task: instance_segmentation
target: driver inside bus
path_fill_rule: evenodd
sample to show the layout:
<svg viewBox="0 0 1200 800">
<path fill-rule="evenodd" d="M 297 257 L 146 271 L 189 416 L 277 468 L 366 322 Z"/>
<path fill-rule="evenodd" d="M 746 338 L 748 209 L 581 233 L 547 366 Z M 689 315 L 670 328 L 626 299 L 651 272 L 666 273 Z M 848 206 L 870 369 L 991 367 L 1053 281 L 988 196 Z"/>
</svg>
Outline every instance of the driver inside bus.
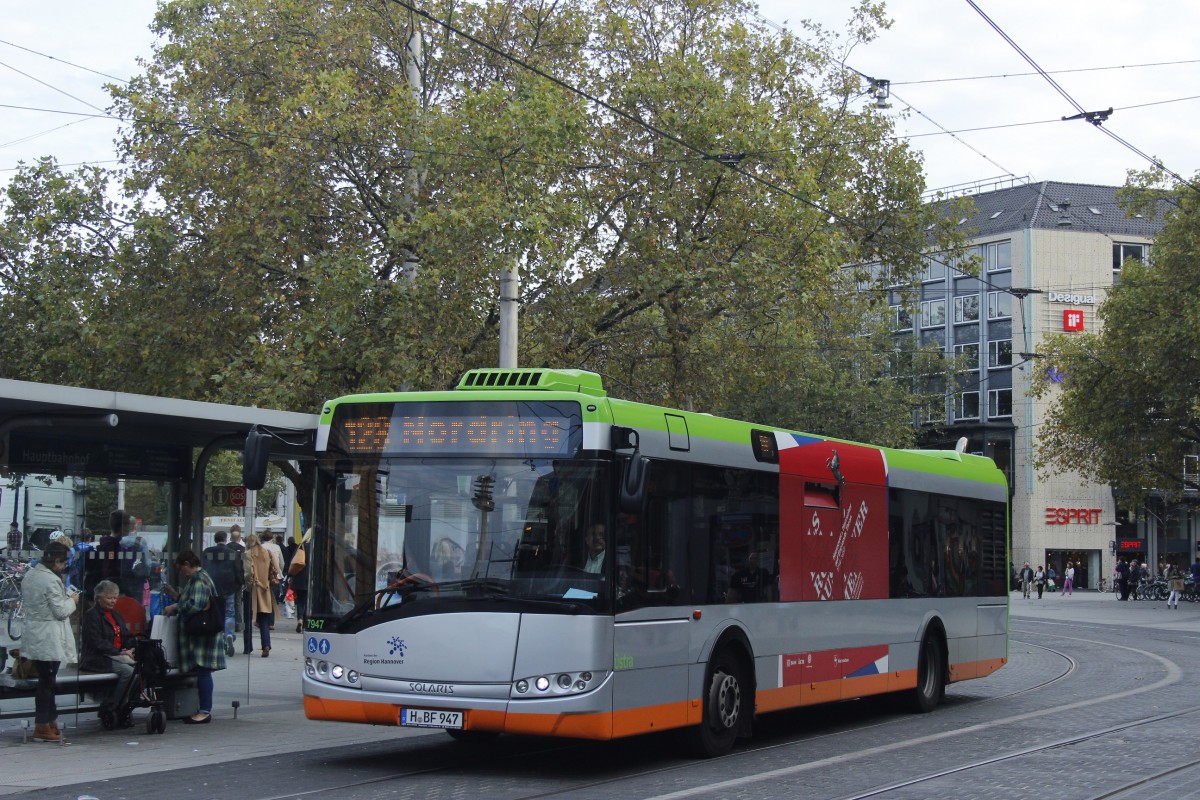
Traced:
<svg viewBox="0 0 1200 800">
<path fill-rule="evenodd" d="M 605 526 L 601 523 L 594 523 L 586 530 L 584 540 L 587 557 L 583 568 L 586 573 L 600 573 L 603 569 L 606 546 Z"/>
</svg>

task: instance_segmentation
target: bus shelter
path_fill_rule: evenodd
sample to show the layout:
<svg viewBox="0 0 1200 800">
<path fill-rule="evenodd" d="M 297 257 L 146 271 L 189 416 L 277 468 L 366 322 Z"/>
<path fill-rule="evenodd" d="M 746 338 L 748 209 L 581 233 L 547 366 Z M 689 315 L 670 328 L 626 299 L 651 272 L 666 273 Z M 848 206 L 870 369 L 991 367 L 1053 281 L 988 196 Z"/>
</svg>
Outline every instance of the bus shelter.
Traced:
<svg viewBox="0 0 1200 800">
<path fill-rule="evenodd" d="M 312 458 L 312 435 L 318 422 L 316 415 L 12 380 L 0 379 L 0 485 L 11 487 L 33 476 L 59 481 L 70 480 L 86 498 L 90 520 L 105 519 L 117 506 L 115 495 L 88 487 L 140 485 L 155 497 L 144 546 L 156 565 L 142 596 L 120 599 L 129 626 L 150 633 L 159 582 L 179 584 L 173 557 L 186 548 L 199 554 L 212 543 L 212 531 L 205 533 L 204 518 L 212 484 L 212 460 L 222 451 L 241 451 L 251 428 L 274 432 L 270 457 L 277 462 Z M 32 685 L 18 676 L 21 620 L 9 618 L 20 613 L 11 595 L 19 583 L 20 571 L 37 561 L 39 550 L 14 550 L 0 542 L 4 556 L 0 616 L 0 719 L 33 715 Z M 215 705 L 252 704 L 256 688 L 261 692 L 278 691 L 278 687 L 254 685 L 253 660 L 243 655 L 243 632 L 238 631 L 235 656 L 227 658 L 227 669 L 216 674 Z M 76 665 L 65 665 L 60 674 L 59 715 L 84 719 L 103 691 L 104 679 L 79 672 Z M 168 696 L 167 718 L 195 713 L 195 693 L 183 676 L 176 676 Z M 294 635 L 296 622 L 285 620 L 276 630 Z M 108 530 L 92 525 L 96 541 Z"/>
</svg>

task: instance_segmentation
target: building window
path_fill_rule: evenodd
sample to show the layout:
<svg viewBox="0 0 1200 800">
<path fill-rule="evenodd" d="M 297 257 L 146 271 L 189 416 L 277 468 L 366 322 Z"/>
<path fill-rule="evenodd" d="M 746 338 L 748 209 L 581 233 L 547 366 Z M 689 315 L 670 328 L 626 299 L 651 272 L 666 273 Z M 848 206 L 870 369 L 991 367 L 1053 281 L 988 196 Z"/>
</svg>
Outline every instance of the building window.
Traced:
<svg viewBox="0 0 1200 800">
<path fill-rule="evenodd" d="M 1135 259 L 1145 263 L 1148 258 L 1149 246 L 1141 244 L 1114 243 L 1112 247 L 1113 259 L 1113 267 L 1114 277 L 1120 273 L 1126 260 Z"/>
<path fill-rule="evenodd" d="M 988 319 L 1011 318 L 1011 311 L 1012 295 L 1007 292 L 989 292 L 987 295 L 987 304 Z"/>
<path fill-rule="evenodd" d="M 946 319 L 946 304 L 945 299 L 925 301 L 920 304 L 921 322 L 922 327 L 941 326 L 945 325 Z"/>
<path fill-rule="evenodd" d="M 980 394 L 977 390 L 972 392 L 964 392 L 959 395 L 958 400 L 955 417 L 959 420 L 979 420 L 979 408 Z"/>
<path fill-rule="evenodd" d="M 894 330 L 898 331 L 905 330 L 909 330 L 913 327 L 911 310 L 903 306 L 891 306 L 894 317 Z"/>
<path fill-rule="evenodd" d="M 1012 389 L 988 390 L 988 418 L 1011 418 L 1012 414 Z"/>
<path fill-rule="evenodd" d="M 965 358 L 965 368 L 973 371 L 979 369 L 979 344 L 961 344 L 955 346 L 955 356 Z"/>
<path fill-rule="evenodd" d="M 922 281 L 931 281 L 944 279 L 946 275 L 946 265 L 940 260 L 936 258 L 926 258 L 924 271 L 922 277 Z"/>
<path fill-rule="evenodd" d="M 979 297 L 977 294 L 954 298 L 954 319 L 955 323 L 973 322 L 979 320 Z"/>
<path fill-rule="evenodd" d="M 986 245 L 985 261 L 987 272 L 998 272 L 1011 270 L 1011 241 L 1003 241 Z"/>
<path fill-rule="evenodd" d="M 1012 344 L 1011 339 L 1007 340 L 993 340 L 988 342 L 988 364 L 989 368 L 1011 367 L 1012 363 Z"/>
</svg>

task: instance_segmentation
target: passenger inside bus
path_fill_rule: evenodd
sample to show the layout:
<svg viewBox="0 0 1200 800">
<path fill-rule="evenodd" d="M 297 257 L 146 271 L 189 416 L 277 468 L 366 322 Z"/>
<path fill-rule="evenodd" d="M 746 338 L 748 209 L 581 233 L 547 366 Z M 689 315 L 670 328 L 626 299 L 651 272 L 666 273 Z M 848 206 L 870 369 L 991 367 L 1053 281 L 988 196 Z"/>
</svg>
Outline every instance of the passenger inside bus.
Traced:
<svg viewBox="0 0 1200 800">
<path fill-rule="evenodd" d="M 588 528 L 584 538 L 584 542 L 586 549 L 586 558 L 583 569 L 589 573 L 599 573 L 603 570 L 606 550 L 606 535 L 605 526 L 601 523 L 594 523 Z"/>
<path fill-rule="evenodd" d="M 448 537 L 443 537 L 435 543 L 432 555 L 432 577 L 438 581 L 450 581 L 461 580 L 469 576 L 464 572 L 465 553 L 464 548 Z"/>
</svg>

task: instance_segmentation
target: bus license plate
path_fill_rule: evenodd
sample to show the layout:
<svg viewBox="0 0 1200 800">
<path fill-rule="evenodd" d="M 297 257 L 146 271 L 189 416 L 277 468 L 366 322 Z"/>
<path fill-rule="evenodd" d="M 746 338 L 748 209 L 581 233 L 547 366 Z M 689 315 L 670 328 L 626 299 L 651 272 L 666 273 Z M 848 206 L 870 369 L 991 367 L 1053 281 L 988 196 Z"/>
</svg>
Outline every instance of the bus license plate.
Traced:
<svg viewBox="0 0 1200 800">
<path fill-rule="evenodd" d="M 461 729 L 463 724 L 463 712 L 426 709 L 402 708 L 401 713 L 400 723 L 402 726 L 449 729 Z"/>
</svg>

